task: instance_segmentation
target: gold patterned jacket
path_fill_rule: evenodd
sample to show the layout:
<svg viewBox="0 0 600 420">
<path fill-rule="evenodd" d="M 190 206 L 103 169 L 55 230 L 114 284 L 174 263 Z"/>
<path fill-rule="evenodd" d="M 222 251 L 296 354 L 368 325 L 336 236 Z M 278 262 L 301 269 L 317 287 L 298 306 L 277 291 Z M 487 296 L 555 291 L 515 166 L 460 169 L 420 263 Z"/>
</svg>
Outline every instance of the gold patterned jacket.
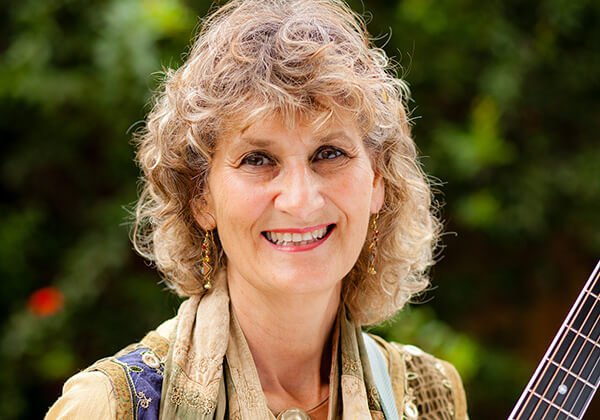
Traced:
<svg viewBox="0 0 600 420">
<path fill-rule="evenodd" d="M 46 419 L 89 419 L 92 413 L 94 418 L 126 420 L 158 419 L 165 359 L 168 353 L 170 332 L 174 327 L 174 320 L 170 320 L 145 336 L 140 342 L 127 347 L 111 357 L 100 360 L 67 381 L 62 395 L 47 413 Z M 390 343 L 372 334 L 386 360 L 397 408 L 401 418 L 409 420 L 416 419 L 467 419 L 466 398 L 460 377 L 453 366 L 426 353 L 414 346 Z M 352 418 L 351 413 L 345 413 L 343 419 Z"/>
</svg>

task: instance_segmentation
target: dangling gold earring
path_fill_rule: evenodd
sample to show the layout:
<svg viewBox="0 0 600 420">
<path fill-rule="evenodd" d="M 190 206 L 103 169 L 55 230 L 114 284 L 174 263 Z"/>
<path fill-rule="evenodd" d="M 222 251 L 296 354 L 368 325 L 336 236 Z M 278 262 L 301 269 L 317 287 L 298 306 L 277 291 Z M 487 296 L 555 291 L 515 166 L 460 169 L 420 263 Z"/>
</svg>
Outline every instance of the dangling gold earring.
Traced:
<svg viewBox="0 0 600 420">
<path fill-rule="evenodd" d="M 369 252 L 369 256 L 367 272 L 372 275 L 378 274 L 375 268 L 375 261 L 377 256 L 378 248 L 378 239 L 379 233 L 377 225 L 377 221 L 379 217 L 379 212 L 372 217 L 371 222 L 371 226 L 370 226 L 372 233 L 371 241 L 368 247 Z"/>
<path fill-rule="evenodd" d="M 212 277 L 213 266 L 211 264 L 211 253 L 215 246 L 213 236 L 212 230 L 207 230 L 203 241 L 201 247 L 201 266 L 200 270 L 204 280 L 203 285 L 204 289 L 207 290 L 211 289 L 212 285 L 211 281 Z"/>
</svg>

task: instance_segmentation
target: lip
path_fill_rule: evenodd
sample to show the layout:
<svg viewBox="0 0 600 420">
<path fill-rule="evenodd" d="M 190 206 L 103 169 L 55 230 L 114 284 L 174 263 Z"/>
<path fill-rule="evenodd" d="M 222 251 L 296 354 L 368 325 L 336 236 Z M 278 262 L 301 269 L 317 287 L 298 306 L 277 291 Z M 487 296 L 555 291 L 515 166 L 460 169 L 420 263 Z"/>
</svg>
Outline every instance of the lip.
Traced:
<svg viewBox="0 0 600 420">
<path fill-rule="evenodd" d="M 272 229 L 268 230 L 269 232 L 284 233 L 302 233 L 311 232 L 319 229 L 326 228 L 333 224 L 331 223 L 329 224 L 323 224 L 310 227 L 300 228 L 294 228 L 276 229 Z"/>
<path fill-rule="evenodd" d="M 279 229 L 269 230 L 270 232 L 291 233 L 300 233 L 309 232 L 318 229 L 332 227 L 327 230 L 327 232 L 324 237 L 312 243 L 303 245 L 285 245 L 275 244 L 268 240 L 265 235 L 261 234 L 261 236 L 266 243 L 277 250 L 292 253 L 309 251 L 316 248 L 321 245 L 330 237 L 332 232 L 336 229 L 336 224 L 324 224 L 313 227 L 297 229 Z"/>
</svg>

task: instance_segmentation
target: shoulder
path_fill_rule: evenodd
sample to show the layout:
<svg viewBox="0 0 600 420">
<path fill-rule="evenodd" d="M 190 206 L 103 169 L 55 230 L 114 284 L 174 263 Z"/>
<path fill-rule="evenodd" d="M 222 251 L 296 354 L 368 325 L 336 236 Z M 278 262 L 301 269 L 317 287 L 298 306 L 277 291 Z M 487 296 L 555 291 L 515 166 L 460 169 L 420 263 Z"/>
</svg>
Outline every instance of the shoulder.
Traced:
<svg viewBox="0 0 600 420">
<path fill-rule="evenodd" d="M 100 372 L 91 372 L 83 371 L 73 376 L 67 380 L 63 387 L 63 392 L 61 396 L 52 406 L 47 413 L 45 418 L 48 420 L 63 419 L 85 419 L 90 418 L 90 413 L 97 413 L 97 418 L 114 419 L 116 406 L 115 400 L 112 396 L 112 386 L 108 378 Z"/>
<path fill-rule="evenodd" d="M 96 418 L 109 419 L 157 418 L 162 387 L 164 364 L 169 348 L 168 338 L 174 327 L 174 320 L 168 320 L 155 331 L 150 332 L 139 342 L 126 347 L 113 356 L 99 360 L 85 370 L 73 376 L 65 383 L 61 397 L 55 402 L 46 415 L 46 419 L 69 419 L 88 418 L 92 412 Z"/>
<path fill-rule="evenodd" d="M 377 336 L 371 335 L 386 358 L 398 409 L 408 418 L 431 419 L 456 419 L 463 420 L 468 418 L 465 393 L 460 376 L 452 364 L 428 354 L 416 346 L 388 342 Z"/>
</svg>

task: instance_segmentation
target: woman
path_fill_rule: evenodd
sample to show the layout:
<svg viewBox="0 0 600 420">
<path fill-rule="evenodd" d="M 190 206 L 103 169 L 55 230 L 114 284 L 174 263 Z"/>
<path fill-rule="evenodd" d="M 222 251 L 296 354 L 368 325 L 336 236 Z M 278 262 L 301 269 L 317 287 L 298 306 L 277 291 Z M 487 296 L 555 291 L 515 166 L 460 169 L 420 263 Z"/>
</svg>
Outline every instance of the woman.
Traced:
<svg viewBox="0 0 600 420">
<path fill-rule="evenodd" d="M 362 21 L 340 0 L 234 0 L 207 17 L 183 67 L 168 75 L 143 133 L 138 136 L 138 160 L 144 175 L 144 186 L 137 208 L 134 241 L 137 250 L 156 265 L 171 288 L 186 299 L 176 315 L 140 342 L 74 376 L 65 385 L 63 395 L 48 412 L 48 418 L 87 418 L 92 413 L 100 418 L 312 418 L 461 418 L 466 418 L 464 392 L 455 369 L 413 347 L 389 344 L 362 334 L 359 327 L 380 322 L 397 312 L 411 296 L 425 289 L 439 224 L 432 212 L 429 187 L 418 163 L 404 104 L 407 92 L 404 83 L 391 75 L 385 53 L 370 44 Z"/>
</svg>

